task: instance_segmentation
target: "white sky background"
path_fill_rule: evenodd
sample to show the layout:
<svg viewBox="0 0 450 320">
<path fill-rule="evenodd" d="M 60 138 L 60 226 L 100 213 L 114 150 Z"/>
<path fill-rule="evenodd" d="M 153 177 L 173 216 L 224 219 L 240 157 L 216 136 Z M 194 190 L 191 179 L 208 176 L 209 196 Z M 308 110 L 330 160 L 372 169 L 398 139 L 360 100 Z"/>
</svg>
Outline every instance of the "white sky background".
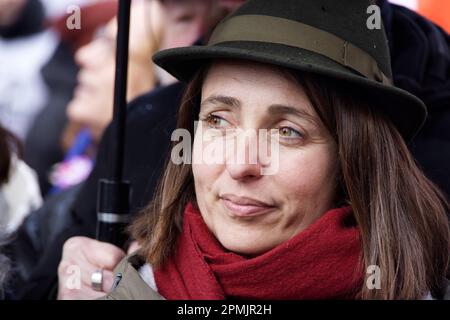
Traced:
<svg viewBox="0 0 450 320">
<path fill-rule="evenodd" d="M 388 0 L 392 3 L 398 4 L 416 10 L 418 6 L 418 1 L 416 0 Z"/>
</svg>

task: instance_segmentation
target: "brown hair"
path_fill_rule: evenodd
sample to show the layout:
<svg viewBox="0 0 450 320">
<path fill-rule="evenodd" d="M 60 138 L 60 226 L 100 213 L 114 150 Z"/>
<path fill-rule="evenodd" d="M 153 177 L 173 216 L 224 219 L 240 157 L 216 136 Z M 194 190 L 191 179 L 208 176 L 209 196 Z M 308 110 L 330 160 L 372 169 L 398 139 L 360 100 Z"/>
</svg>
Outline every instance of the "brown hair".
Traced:
<svg viewBox="0 0 450 320">
<path fill-rule="evenodd" d="M 11 133 L 7 130 L 0 126 L 0 185 L 7 182 L 9 177 L 9 173 L 11 164 L 11 157 L 14 152 L 20 157 L 22 156 L 22 151 L 20 141 Z"/>
<path fill-rule="evenodd" d="M 429 290 L 435 295 L 439 294 L 442 278 L 448 276 L 450 243 L 450 234 L 446 211 L 448 207 L 445 198 L 417 167 L 403 139 L 389 120 L 354 90 L 347 86 L 318 76 L 304 74 L 300 77 L 296 76 L 323 123 L 334 139 L 338 147 L 337 157 L 340 164 L 338 179 L 340 200 L 350 204 L 362 236 L 362 264 L 366 267 L 377 264 L 381 271 L 381 290 L 371 290 L 365 285 L 361 288 L 360 297 L 364 299 L 421 299 Z M 152 266 L 162 265 L 174 250 L 182 225 L 183 210 L 190 200 L 195 204 L 194 183 L 191 166 L 186 164 L 178 165 L 168 161 L 154 199 L 130 228 L 132 234 L 142 245 L 141 253 Z M 206 68 L 195 76 L 188 86 L 179 110 L 177 127 L 187 129 L 193 137 L 193 124 L 198 115 L 200 92 Z"/>
</svg>

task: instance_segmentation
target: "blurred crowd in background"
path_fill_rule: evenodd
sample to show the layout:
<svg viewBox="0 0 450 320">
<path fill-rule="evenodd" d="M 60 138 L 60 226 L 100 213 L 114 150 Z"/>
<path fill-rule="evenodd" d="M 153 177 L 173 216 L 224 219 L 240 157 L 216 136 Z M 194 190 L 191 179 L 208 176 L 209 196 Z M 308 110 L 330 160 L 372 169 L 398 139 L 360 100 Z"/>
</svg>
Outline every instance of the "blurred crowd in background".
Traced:
<svg viewBox="0 0 450 320">
<path fill-rule="evenodd" d="M 21 224 L 25 217 L 42 206 L 49 199 L 83 182 L 90 174 L 94 166 L 99 143 L 106 128 L 112 119 L 117 22 L 115 18 L 117 9 L 117 0 L 0 0 L 0 127 L 0 234 L 12 234 Z M 242 2 L 238 0 L 219 1 L 213 0 L 133 0 L 130 32 L 128 89 L 127 98 L 129 102 L 153 89 L 175 83 L 174 78 L 154 65 L 151 58 L 156 51 L 167 48 L 190 45 L 196 42 L 235 6 Z M 430 87 L 417 93 L 427 104 L 440 103 L 450 97 L 450 89 L 447 68 L 450 74 L 449 49 L 450 43 L 447 36 L 447 47 L 443 48 L 447 65 L 438 65 L 433 67 L 444 71 L 445 77 L 440 83 L 436 77 L 427 78 Z M 450 1 L 424 0 L 405 3 L 450 32 Z M 401 63 L 402 54 L 412 55 L 400 50 L 392 56 L 399 59 L 393 65 L 396 81 L 413 91 L 417 82 L 409 80 L 416 74 L 407 74 L 411 68 L 411 61 Z M 76 13 L 78 7 L 81 13 L 80 28 L 69 29 L 67 22 Z M 419 144 L 418 151 L 430 148 L 436 152 L 444 152 L 441 144 L 427 145 L 422 148 Z M 447 175 L 441 185 L 444 189 L 450 185 Z M 426 78 L 421 69 L 417 77 Z M 428 174 L 440 176 L 431 169 Z M 1 257 L 0 268 L 6 262 Z M 417 53 L 419 60 L 424 57 Z M 422 161 L 427 164 L 428 158 Z"/>
<path fill-rule="evenodd" d="M 0 201 L 0 226 L 6 234 L 13 234 L 28 214 L 41 207 L 44 202 L 83 182 L 89 175 L 95 162 L 97 147 L 105 129 L 112 119 L 117 23 L 117 0 L 0 0 L 0 120 L 2 149 Z M 154 88 L 172 84 L 176 80 L 167 73 L 153 64 L 151 57 L 158 50 L 174 47 L 191 45 L 209 30 L 234 7 L 243 1 L 215 1 L 203 0 L 179 1 L 133 0 L 131 14 L 127 98 L 128 102 Z"/>
<path fill-rule="evenodd" d="M 79 0 L 75 1 L 1 0 L 0 21 L 1 29 L 0 58 L 0 124 L 19 139 L 24 162 L 13 160 L 17 173 L 2 194 L 8 199 L 11 209 L 8 231 L 12 231 L 19 225 L 25 214 L 40 206 L 43 198 L 81 182 L 89 175 L 95 158 L 96 148 L 104 130 L 112 118 L 114 75 L 115 69 L 116 1 Z M 159 1 L 134 0 L 131 20 L 128 87 L 127 96 L 129 101 L 157 86 L 165 85 L 173 81 L 172 77 L 155 67 L 151 60 L 151 55 L 162 48 L 189 45 L 201 36 L 205 21 L 203 17 L 208 14 L 214 22 L 222 12 L 216 5 L 199 7 L 200 1 L 192 1 L 183 5 L 177 4 L 177 10 L 168 10 L 171 1 L 163 7 Z M 67 22 L 76 11 L 69 11 L 72 5 L 79 5 L 81 29 L 69 29 Z M 164 28 L 168 20 L 174 21 L 169 30 Z M 37 174 L 38 184 L 34 182 Z M 18 180 L 26 179 L 26 183 Z"/>
</svg>

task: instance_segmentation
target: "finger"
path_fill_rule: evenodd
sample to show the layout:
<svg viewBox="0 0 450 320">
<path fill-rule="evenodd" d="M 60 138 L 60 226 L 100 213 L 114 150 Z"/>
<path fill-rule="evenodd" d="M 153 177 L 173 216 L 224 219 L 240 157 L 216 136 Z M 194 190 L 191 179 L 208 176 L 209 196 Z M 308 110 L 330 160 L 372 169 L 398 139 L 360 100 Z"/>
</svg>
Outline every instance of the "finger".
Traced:
<svg viewBox="0 0 450 320">
<path fill-rule="evenodd" d="M 83 285 L 79 288 L 75 289 L 68 289 L 63 292 L 60 296 L 61 301 L 62 300 L 91 300 L 98 299 L 105 296 L 107 294 L 104 292 L 96 291 L 91 288 L 90 286 Z"/>
<path fill-rule="evenodd" d="M 114 281 L 114 273 L 111 271 L 103 269 L 90 269 L 90 271 L 86 271 L 82 277 L 82 281 L 83 285 L 93 288 L 92 281 L 92 276 L 94 272 L 102 271 L 102 290 L 104 293 L 108 293 L 111 289 Z"/>
<path fill-rule="evenodd" d="M 83 283 L 83 287 L 89 287 L 92 291 L 102 293 L 101 297 L 102 296 L 103 296 L 110 292 L 112 288 L 114 280 L 114 273 L 109 271 L 104 270 L 102 273 L 102 290 L 100 291 L 95 290 L 91 282 L 89 284 Z"/>
<path fill-rule="evenodd" d="M 111 244 L 90 239 L 82 249 L 86 257 L 87 261 L 101 269 L 113 270 L 120 261 L 126 256 L 125 252 L 121 249 Z"/>
<path fill-rule="evenodd" d="M 102 275 L 103 286 L 104 292 L 109 291 L 112 285 L 114 275 L 113 270 L 104 269 L 93 265 L 88 262 L 80 262 L 79 266 L 81 271 L 81 281 L 84 285 L 92 287 L 92 277 L 93 273 L 98 271 L 102 271 L 103 277 Z"/>
<path fill-rule="evenodd" d="M 113 280 L 114 276 L 112 272 L 108 271 L 104 271 L 102 278 L 102 291 L 97 291 L 93 289 L 91 281 L 89 275 L 89 281 L 84 276 L 82 281 L 80 281 L 78 286 L 74 285 L 69 286 L 68 284 L 67 278 L 59 278 L 58 295 L 58 299 L 95 299 L 104 296 L 109 293 L 111 289 L 113 284 Z M 86 275 L 92 273 L 88 272 L 82 272 Z M 73 282 L 70 283 L 73 284 Z"/>
<path fill-rule="evenodd" d="M 68 292 L 70 297 L 71 293 L 76 295 L 81 286 L 92 287 L 92 282 L 91 277 L 94 272 L 99 269 L 87 262 L 83 260 L 78 259 L 76 263 L 65 261 L 61 263 L 58 269 L 58 275 L 59 291 L 63 293 Z"/>
<path fill-rule="evenodd" d="M 114 279 L 114 273 L 106 270 L 103 273 L 103 287 L 102 285 L 103 290 L 105 293 L 109 293 L 111 290 L 113 285 Z"/>
<path fill-rule="evenodd" d="M 96 291 L 89 287 L 85 286 L 83 289 L 82 295 L 80 295 L 80 300 L 93 300 L 98 299 L 107 295 L 107 293 L 102 291 Z"/>
<path fill-rule="evenodd" d="M 91 286 L 91 277 L 94 271 L 100 270 L 103 269 L 99 267 L 95 265 L 94 265 L 82 257 L 81 259 L 71 260 L 64 270 L 62 270 L 61 275 L 60 275 L 62 280 L 63 280 L 68 277 L 71 276 L 69 272 L 65 270 L 75 270 L 75 268 L 77 268 L 78 276 L 82 277 L 80 278 L 81 281 L 84 285 Z"/>
</svg>

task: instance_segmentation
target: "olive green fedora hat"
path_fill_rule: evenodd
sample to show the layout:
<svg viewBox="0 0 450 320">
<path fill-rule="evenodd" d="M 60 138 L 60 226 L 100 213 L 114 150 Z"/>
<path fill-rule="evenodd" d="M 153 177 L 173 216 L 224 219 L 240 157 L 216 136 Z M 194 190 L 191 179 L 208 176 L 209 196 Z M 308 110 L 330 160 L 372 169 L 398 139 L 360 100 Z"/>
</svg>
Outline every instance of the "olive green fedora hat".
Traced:
<svg viewBox="0 0 450 320">
<path fill-rule="evenodd" d="M 427 115 L 424 103 L 417 97 L 393 85 L 389 49 L 383 23 L 373 29 L 368 21 L 376 14 L 370 0 L 248 0 L 236 11 L 221 22 L 214 30 L 207 45 L 169 49 L 156 53 L 153 58 L 157 64 L 181 81 L 188 81 L 206 63 L 213 59 L 242 59 L 265 63 L 324 76 L 349 85 L 356 92 L 361 92 L 390 118 L 406 141 L 410 141 L 422 126 Z"/>
</svg>

